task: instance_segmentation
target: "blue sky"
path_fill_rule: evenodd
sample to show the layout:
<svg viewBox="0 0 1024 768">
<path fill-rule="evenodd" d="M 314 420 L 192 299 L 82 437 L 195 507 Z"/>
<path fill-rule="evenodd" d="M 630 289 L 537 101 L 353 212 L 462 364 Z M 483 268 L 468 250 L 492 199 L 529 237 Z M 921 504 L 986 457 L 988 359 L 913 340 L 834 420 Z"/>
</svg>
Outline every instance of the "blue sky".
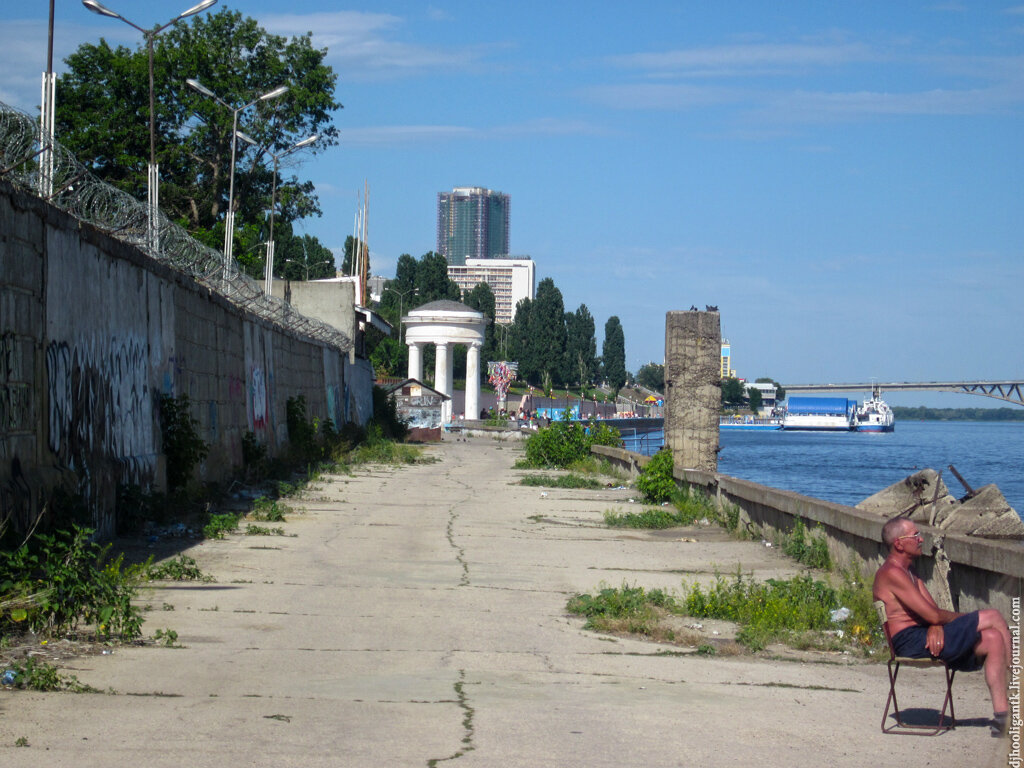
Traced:
<svg viewBox="0 0 1024 768">
<path fill-rule="evenodd" d="M 552 276 L 571 310 L 585 302 L 597 320 L 599 344 L 606 318 L 618 314 L 625 328 L 628 368 L 663 359 L 665 311 L 717 304 L 740 377 L 771 376 L 786 383 L 1010 379 L 1024 375 L 1024 301 L 1024 4 L 1011 2 L 746 2 L 546 3 L 384 2 L 362 5 L 297 1 L 221 3 L 250 15 L 272 32 L 291 35 L 311 30 L 338 75 L 340 144 L 302 167 L 319 191 L 325 215 L 301 226 L 335 249 L 351 231 L 358 191 L 369 182 L 372 270 L 388 277 L 400 253 L 419 255 L 434 248 L 436 195 L 455 186 L 484 186 L 511 194 L 511 251 L 535 258 L 539 277 Z M 45 61 L 47 3 L 5 3 L 0 13 L 0 100 L 34 112 Z M 64 0 L 57 3 L 56 58 L 100 37 L 134 46 L 142 37 L 129 27 Z M 168 20 L 178 6 L 111 0 L 107 4 L 144 27 Z M 977 397 L 892 393 L 890 403 L 974 406 L 1002 404 Z"/>
</svg>

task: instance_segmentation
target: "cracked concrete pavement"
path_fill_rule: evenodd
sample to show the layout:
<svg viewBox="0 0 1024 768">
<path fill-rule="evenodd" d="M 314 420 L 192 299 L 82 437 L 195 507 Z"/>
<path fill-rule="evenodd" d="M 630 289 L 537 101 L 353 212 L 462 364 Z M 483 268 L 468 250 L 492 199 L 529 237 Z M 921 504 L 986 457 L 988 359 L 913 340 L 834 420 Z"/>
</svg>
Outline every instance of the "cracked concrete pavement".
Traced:
<svg viewBox="0 0 1024 768">
<path fill-rule="evenodd" d="M 878 729 L 887 687 L 885 666 L 820 654 L 797 660 L 665 653 L 671 646 L 594 634 L 564 610 L 567 598 L 607 583 L 678 589 L 681 582 L 741 568 L 763 577 L 794 573 L 792 562 L 757 543 L 734 541 L 716 528 L 655 532 L 610 530 L 599 524 L 606 508 L 628 509 L 632 491 L 547 490 L 514 485 L 516 446 L 481 438 L 428 447 L 438 463 L 360 470 L 353 476 L 327 476 L 296 505 L 306 512 L 288 516 L 287 537 L 233 536 L 188 550 L 216 583 L 167 583 L 145 592 L 147 637 L 160 627 L 176 630 L 182 648 L 124 647 L 109 655 L 67 659 L 63 670 L 108 694 L 0 692 L 0 761 L 5 766 L 236 766 L 727 766 L 1005 765 L 1001 743 L 988 736 L 989 701 L 982 675 L 959 675 L 954 688 L 961 726 L 936 738 L 885 736 Z M 935 708 L 942 696 L 939 676 L 907 674 L 901 682 L 905 707 Z"/>
</svg>

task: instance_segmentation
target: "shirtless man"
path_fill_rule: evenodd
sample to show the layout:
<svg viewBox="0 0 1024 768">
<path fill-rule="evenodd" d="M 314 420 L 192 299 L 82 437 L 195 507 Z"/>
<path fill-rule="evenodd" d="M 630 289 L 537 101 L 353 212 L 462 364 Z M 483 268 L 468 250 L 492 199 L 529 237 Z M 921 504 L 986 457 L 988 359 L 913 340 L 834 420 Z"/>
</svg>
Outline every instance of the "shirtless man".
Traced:
<svg viewBox="0 0 1024 768">
<path fill-rule="evenodd" d="M 922 537 L 914 522 L 906 518 L 892 518 L 883 526 L 883 540 L 890 548 L 890 553 L 876 574 L 873 589 L 874 599 L 885 602 L 888 625 L 897 655 L 922 658 L 928 656 L 945 659 L 955 669 L 977 669 L 983 666 L 993 705 L 992 735 L 997 736 L 1005 735 L 1008 725 L 1008 669 L 1010 665 L 1011 638 L 1006 622 L 997 610 L 989 609 L 962 614 L 939 608 L 925 586 L 912 570 L 913 561 L 922 555 Z"/>
</svg>

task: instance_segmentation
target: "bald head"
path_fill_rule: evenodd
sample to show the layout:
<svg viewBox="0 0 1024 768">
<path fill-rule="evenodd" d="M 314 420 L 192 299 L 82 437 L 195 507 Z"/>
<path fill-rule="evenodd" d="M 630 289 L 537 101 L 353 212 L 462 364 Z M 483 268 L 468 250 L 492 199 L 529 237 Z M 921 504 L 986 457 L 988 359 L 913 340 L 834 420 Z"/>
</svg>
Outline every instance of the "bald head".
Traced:
<svg viewBox="0 0 1024 768">
<path fill-rule="evenodd" d="M 898 538 L 907 534 L 912 525 L 909 519 L 902 517 L 895 517 L 887 521 L 883 527 L 882 532 L 883 541 L 890 549 Z"/>
</svg>

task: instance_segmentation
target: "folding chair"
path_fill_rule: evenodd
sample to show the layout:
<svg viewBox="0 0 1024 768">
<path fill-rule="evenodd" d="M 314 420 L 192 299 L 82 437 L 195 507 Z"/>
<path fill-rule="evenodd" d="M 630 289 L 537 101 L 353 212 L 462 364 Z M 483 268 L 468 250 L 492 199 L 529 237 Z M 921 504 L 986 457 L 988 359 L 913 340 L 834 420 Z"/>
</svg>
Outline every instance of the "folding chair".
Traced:
<svg viewBox="0 0 1024 768">
<path fill-rule="evenodd" d="M 888 668 L 890 687 L 887 701 L 881 724 L 881 728 L 884 733 L 915 735 L 935 735 L 941 732 L 955 728 L 955 716 L 952 697 L 952 687 L 955 670 L 950 668 L 946 662 L 940 659 L 897 656 L 892 644 L 892 638 L 887 623 L 886 607 L 883 601 L 875 601 L 874 604 L 886 638 L 890 653 Z M 920 668 L 941 668 L 945 670 L 946 692 L 937 725 L 903 723 L 897 700 L 895 688 L 898 674 L 901 666 L 908 666 Z M 896 726 L 885 727 L 890 707 L 895 711 Z M 949 711 L 949 720 L 945 723 L 947 707 Z M 901 728 L 909 730 L 896 730 Z"/>
</svg>

